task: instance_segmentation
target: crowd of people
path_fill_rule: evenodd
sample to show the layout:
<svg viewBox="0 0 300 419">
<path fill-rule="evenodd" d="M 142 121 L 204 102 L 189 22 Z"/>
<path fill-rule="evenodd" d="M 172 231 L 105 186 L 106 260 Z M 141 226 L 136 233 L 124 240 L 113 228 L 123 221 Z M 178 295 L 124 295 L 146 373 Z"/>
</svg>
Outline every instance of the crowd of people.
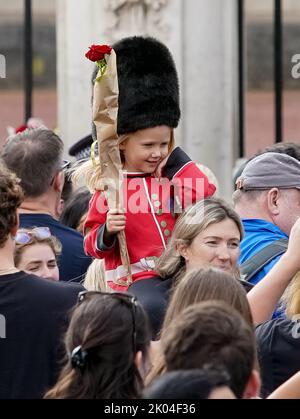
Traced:
<svg viewBox="0 0 300 419">
<path fill-rule="evenodd" d="M 154 38 L 132 37 L 117 42 L 113 48 L 93 45 L 86 56 L 99 64 L 93 76 L 94 100 L 97 109 L 103 107 L 101 117 L 94 111 L 93 133 L 72 147 L 70 154 L 79 158 L 73 165 L 63 159 L 63 141 L 47 127 L 28 128 L 9 136 L 0 154 L 0 314 L 2 318 L 0 342 L 0 398 L 93 399 L 215 399 L 300 398 L 300 323 L 300 256 L 300 144 L 284 143 L 267 148 L 252 158 L 242 167 L 235 181 L 235 190 L 231 203 L 218 198 L 222 193 L 212 172 L 194 161 L 180 148 L 176 147 L 174 131 L 180 120 L 179 84 L 175 64 L 168 48 Z M 118 75 L 118 112 L 110 112 L 108 80 Z M 115 175 L 116 168 L 122 187 L 108 181 L 107 174 Z M 82 175 L 87 185 L 79 187 L 76 182 Z M 98 153 L 92 143 L 98 139 Z M 117 189 L 116 200 L 110 198 Z"/>
</svg>

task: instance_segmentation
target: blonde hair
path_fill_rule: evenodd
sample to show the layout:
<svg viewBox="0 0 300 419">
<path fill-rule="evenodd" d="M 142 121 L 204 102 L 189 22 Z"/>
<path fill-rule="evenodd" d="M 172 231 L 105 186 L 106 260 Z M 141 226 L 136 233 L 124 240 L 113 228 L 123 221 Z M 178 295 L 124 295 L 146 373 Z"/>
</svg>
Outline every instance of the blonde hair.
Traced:
<svg viewBox="0 0 300 419">
<path fill-rule="evenodd" d="M 176 286 L 172 295 L 165 317 L 160 334 L 161 339 L 165 336 L 170 326 L 176 318 L 180 316 L 183 311 L 188 307 L 201 302 L 213 300 L 222 301 L 234 308 L 242 315 L 249 325 L 253 326 L 253 320 L 246 292 L 241 284 L 235 276 L 214 268 L 200 269 L 187 273 Z M 151 382 L 165 371 L 165 366 L 164 357 L 161 351 L 159 351 L 154 361 L 152 370 L 147 378 L 147 383 Z"/>
<path fill-rule="evenodd" d="M 283 303 L 286 308 L 286 314 L 289 319 L 293 319 L 293 317 L 300 314 L 300 272 L 298 272 L 295 276 L 288 288 L 286 290 L 282 298 Z"/>
<path fill-rule="evenodd" d="M 95 291 L 108 292 L 112 291 L 108 285 L 105 279 L 105 269 L 104 260 L 102 259 L 94 259 L 87 271 L 83 285 L 88 291 Z"/>
<path fill-rule="evenodd" d="M 221 199 L 215 198 L 208 198 L 198 202 L 184 211 L 178 219 L 174 228 L 171 239 L 165 251 L 158 260 L 156 268 L 159 275 L 163 278 L 171 277 L 177 280 L 184 274 L 186 269 L 185 260 L 180 254 L 178 250 L 178 245 L 190 246 L 193 241 L 198 235 L 212 224 L 218 223 L 226 219 L 230 219 L 234 221 L 240 233 L 240 241 L 243 237 L 243 227 L 240 218 L 231 206 Z"/>
</svg>

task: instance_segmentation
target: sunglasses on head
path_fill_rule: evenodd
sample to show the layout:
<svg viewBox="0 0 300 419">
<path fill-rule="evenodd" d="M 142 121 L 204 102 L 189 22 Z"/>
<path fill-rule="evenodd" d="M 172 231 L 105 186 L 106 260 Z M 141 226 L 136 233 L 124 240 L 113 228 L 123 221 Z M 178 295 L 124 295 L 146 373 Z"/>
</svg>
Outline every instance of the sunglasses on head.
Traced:
<svg viewBox="0 0 300 419">
<path fill-rule="evenodd" d="M 132 340 L 133 352 L 135 355 L 137 349 L 136 338 L 136 316 L 137 298 L 129 294 L 118 293 L 116 292 L 110 293 L 98 291 L 83 291 L 78 294 L 78 304 L 79 304 L 96 295 L 108 296 L 114 298 L 127 305 L 131 312 L 132 320 Z"/>
<path fill-rule="evenodd" d="M 64 160 L 62 161 L 61 170 L 69 169 L 71 165 L 71 162 L 68 160 Z"/>
<path fill-rule="evenodd" d="M 18 231 L 15 237 L 15 240 L 16 244 L 21 245 L 29 244 L 32 240 L 34 237 L 41 240 L 51 237 L 51 232 L 49 228 L 47 227 L 36 227 L 29 231 L 19 230 Z"/>
</svg>

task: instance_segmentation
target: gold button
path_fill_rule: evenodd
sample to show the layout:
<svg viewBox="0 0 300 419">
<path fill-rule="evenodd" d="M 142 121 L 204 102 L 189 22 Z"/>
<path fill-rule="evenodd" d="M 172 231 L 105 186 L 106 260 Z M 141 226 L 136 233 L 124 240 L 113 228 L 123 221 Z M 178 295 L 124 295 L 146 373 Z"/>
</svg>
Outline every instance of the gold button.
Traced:
<svg viewBox="0 0 300 419">
<path fill-rule="evenodd" d="M 163 212 L 162 213 L 162 209 L 158 209 L 156 213 L 158 216 L 161 216 Z"/>
<path fill-rule="evenodd" d="M 156 201 L 155 203 L 154 201 L 154 205 L 157 209 L 158 208 L 161 206 L 161 202 L 160 201 Z"/>
<path fill-rule="evenodd" d="M 159 196 L 156 194 L 152 194 L 152 198 L 155 202 L 156 201 L 159 199 Z"/>
<path fill-rule="evenodd" d="M 168 227 L 167 226 L 167 222 L 166 221 L 162 221 L 161 223 L 161 227 L 164 228 Z"/>
<path fill-rule="evenodd" d="M 165 231 L 164 229 L 164 233 L 166 237 L 169 237 L 171 234 L 170 230 L 166 229 Z"/>
</svg>

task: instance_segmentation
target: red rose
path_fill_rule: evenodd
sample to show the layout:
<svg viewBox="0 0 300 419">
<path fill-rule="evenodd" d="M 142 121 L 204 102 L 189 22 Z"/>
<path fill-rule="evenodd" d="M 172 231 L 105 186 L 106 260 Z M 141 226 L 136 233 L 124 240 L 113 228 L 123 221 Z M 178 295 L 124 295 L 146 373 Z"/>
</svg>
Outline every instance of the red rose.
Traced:
<svg viewBox="0 0 300 419">
<path fill-rule="evenodd" d="M 15 132 L 17 133 L 15 134 L 23 132 L 27 129 L 30 128 L 26 125 L 22 125 L 18 127 Z"/>
<path fill-rule="evenodd" d="M 93 46 L 89 47 L 89 51 L 85 54 L 86 58 L 94 62 L 96 62 L 104 59 L 105 55 L 106 54 L 110 54 L 112 49 L 110 46 L 106 45 L 91 45 Z"/>
</svg>

